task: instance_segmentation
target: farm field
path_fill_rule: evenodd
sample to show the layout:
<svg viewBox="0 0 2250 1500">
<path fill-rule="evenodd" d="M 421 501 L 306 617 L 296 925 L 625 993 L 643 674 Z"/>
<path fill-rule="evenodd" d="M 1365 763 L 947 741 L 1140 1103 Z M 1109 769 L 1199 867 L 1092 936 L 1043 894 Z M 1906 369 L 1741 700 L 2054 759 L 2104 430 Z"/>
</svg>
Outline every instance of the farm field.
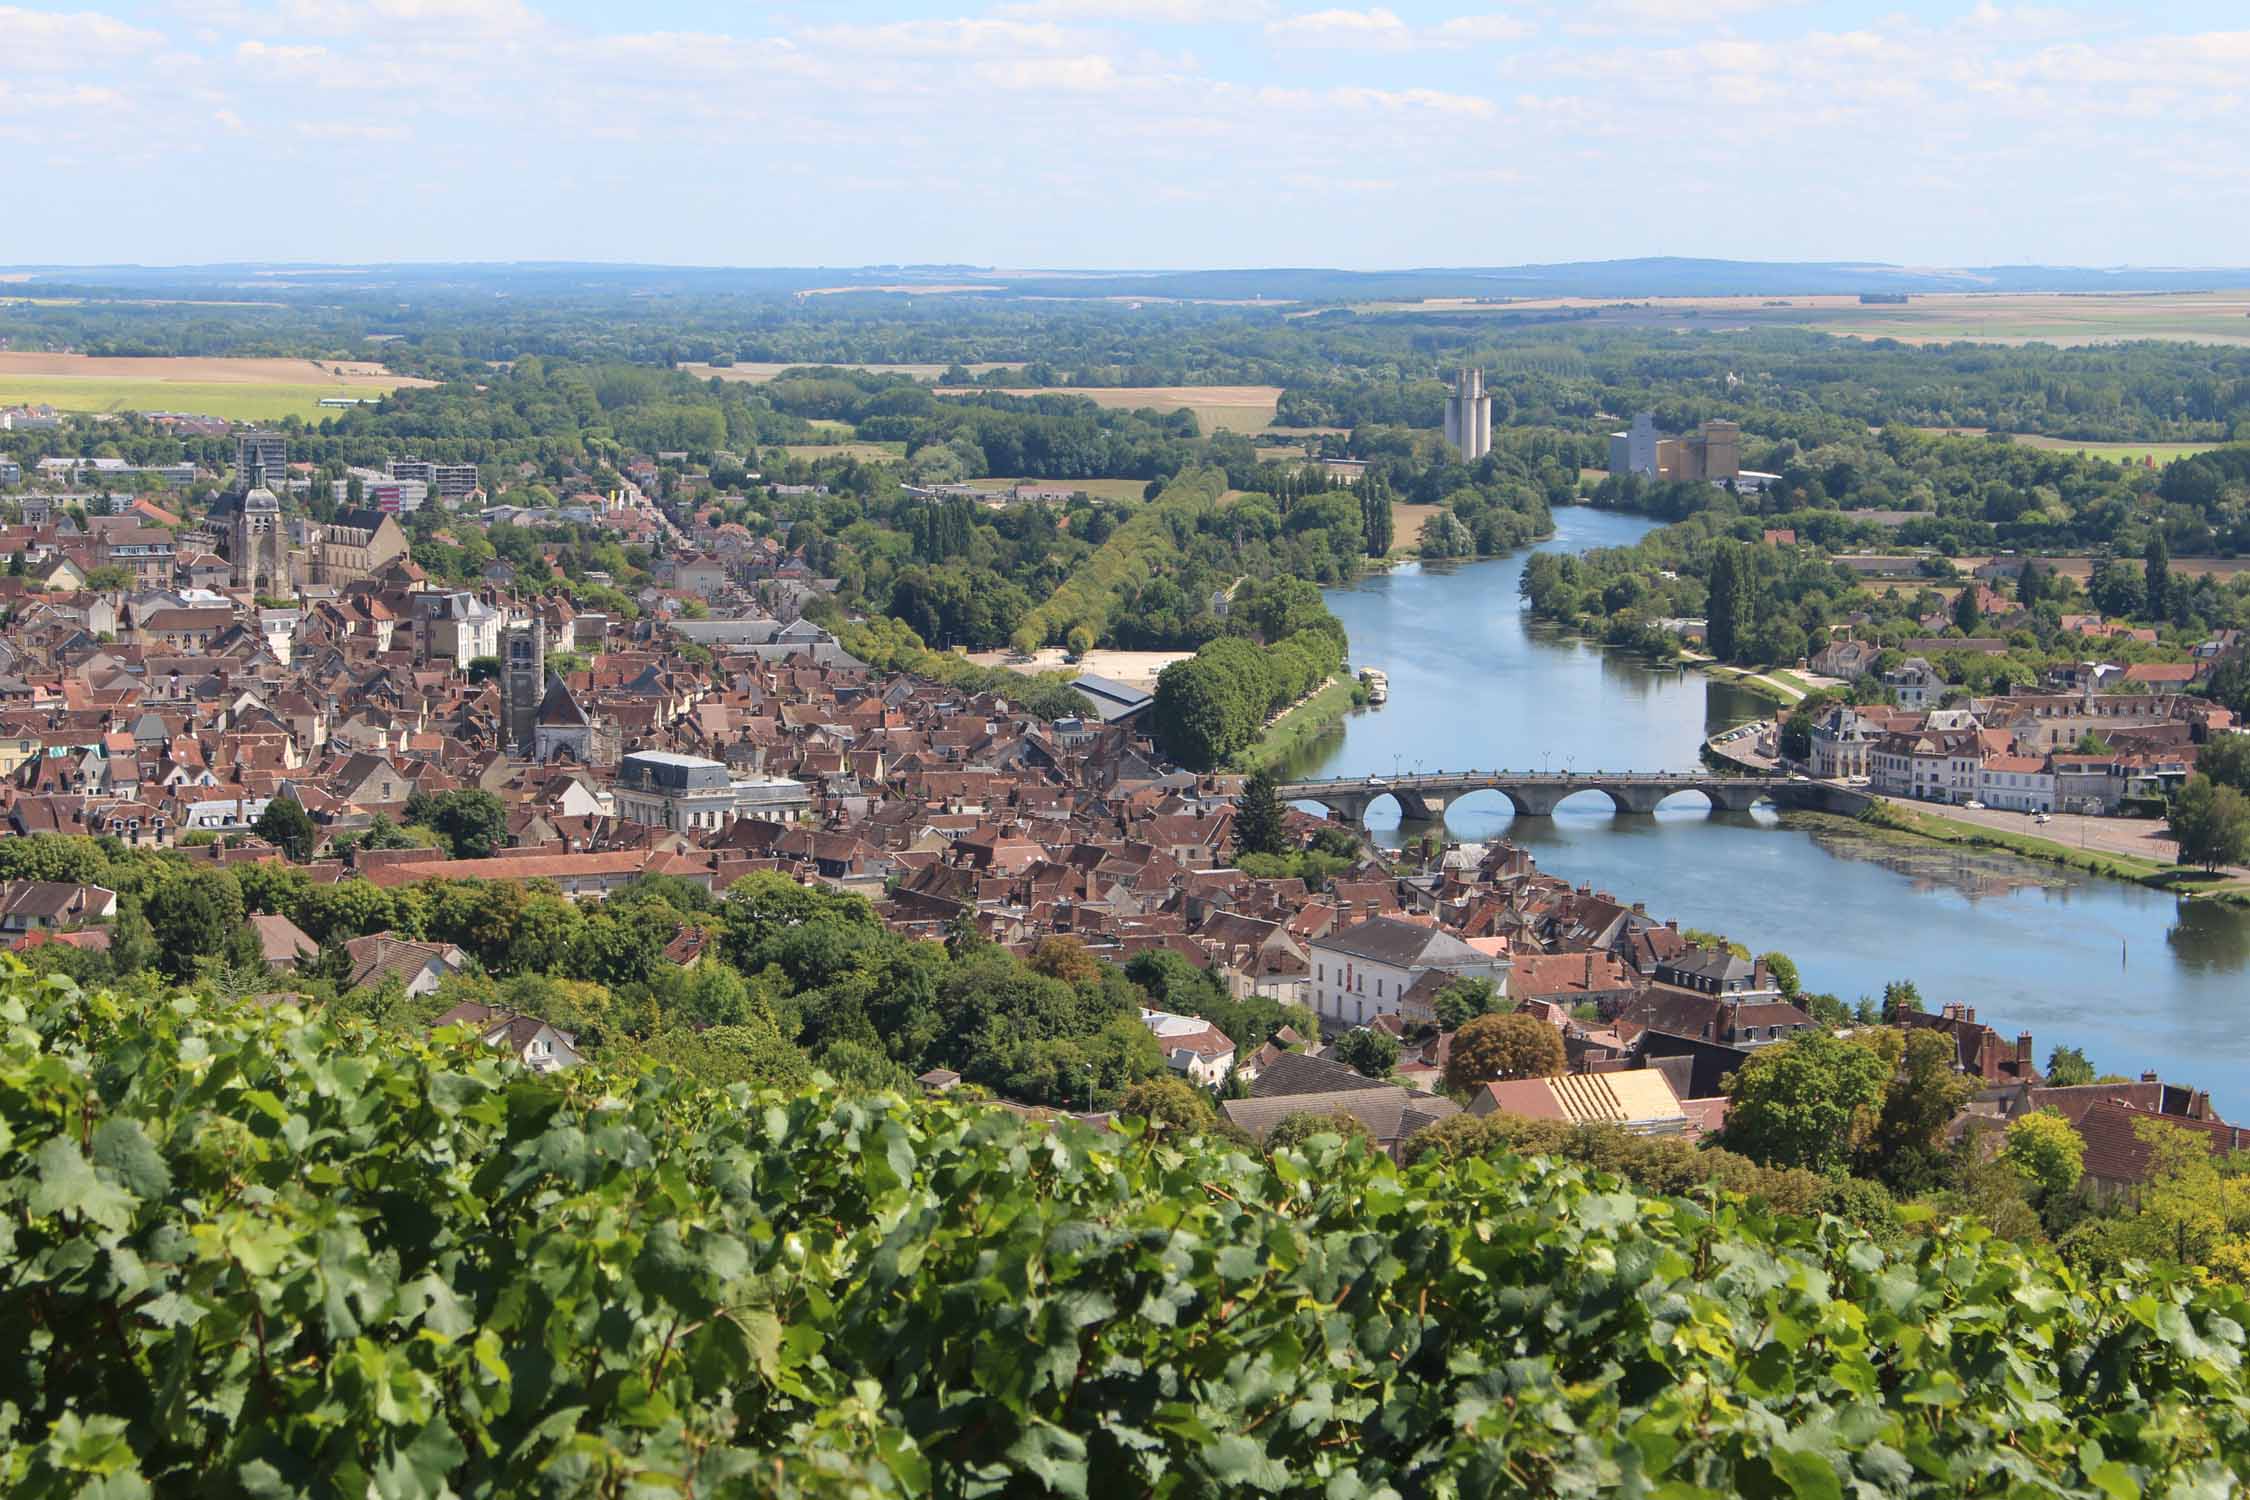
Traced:
<svg viewBox="0 0 2250 1500">
<path fill-rule="evenodd" d="M 1971 341 L 2008 345 L 2036 343 L 2072 346 L 2143 339 L 2250 345 L 2250 289 L 2224 289 L 2196 293 L 2128 294 L 1914 293 L 1906 304 L 1862 304 L 1855 295 L 1767 297 L 1569 298 L 1481 301 L 1469 298 L 1356 304 L 1356 310 L 1369 313 L 1398 312 L 1515 313 L 1546 310 L 1600 310 L 1600 321 L 1722 330 L 1783 325 L 1805 326 L 1848 337 L 1889 338 L 1908 343 Z"/>
<path fill-rule="evenodd" d="M 1185 386 L 1177 387 L 1059 388 L 1054 387 L 1009 391 L 1013 395 L 1064 395 L 1085 398 L 1104 408 L 1130 410 L 1150 407 L 1159 410 L 1186 409 L 1195 412 L 1205 431 L 1226 430 L 1248 434 L 1265 430 L 1272 423 L 1281 391 L 1277 386 Z M 975 394 L 961 388 L 940 388 L 938 394 Z"/>
<path fill-rule="evenodd" d="M 2176 575 L 2190 578 L 2207 575 L 2224 582 L 2250 571 L 2250 558 L 2208 558 L 2176 557 L 2170 560 L 2171 571 Z M 2083 586 L 2091 575 L 2093 563 L 2088 557 L 2040 558 L 2042 568 L 2051 568 L 2057 575 L 2070 577 Z"/>
<path fill-rule="evenodd" d="M 1012 486 L 1020 483 L 1081 491 L 1096 499 L 1122 501 L 1139 501 L 1144 498 L 1147 481 L 1127 478 L 1051 479 L 1024 477 L 982 479 L 970 481 L 981 486 Z"/>
<path fill-rule="evenodd" d="M 876 442 L 846 441 L 834 443 L 781 445 L 782 451 L 792 458 L 813 459 L 842 457 L 864 462 L 902 459 L 906 445 L 902 442 Z"/>
<path fill-rule="evenodd" d="M 2010 441 L 2043 450 L 2067 452 L 2139 465 L 2152 458 L 2155 465 L 2160 466 L 2179 458 L 2189 457 L 2227 445 L 2213 442 L 2094 441 L 2023 434 L 2011 436 Z M 1974 427 L 1922 427 L 1914 430 L 1927 435 L 1966 438 L 1980 438 L 1986 436 L 1986 429 Z"/>
<path fill-rule="evenodd" d="M 2038 436 L 2018 435 L 2014 442 L 2044 450 L 2078 453 L 2088 457 L 2139 465 L 2152 459 L 2157 466 L 2208 451 L 2224 445 L 2207 442 L 2094 442 Z"/>
<path fill-rule="evenodd" d="M 0 352 L 0 404 L 39 403 L 79 412 L 188 411 L 241 421 L 269 421 L 295 415 L 312 422 L 335 413 L 317 404 L 327 396 L 375 397 L 400 387 L 428 385 L 432 382 L 391 375 L 382 366 L 363 362 L 323 364 L 307 360 L 250 358 L 112 358 L 33 352 Z"/>
<path fill-rule="evenodd" d="M 1415 504 L 1393 501 L 1391 508 L 1393 538 L 1389 556 L 1412 556 L 1418 549 L 1421 526 L 1440 510 L 1441 506 L 1426 504 Z"/>
<path fill-rule="evenodd" d="M 731 366 L 722 367 L 701 363 L 684 363 L 677 367 L 683 372 L 701 379 L 713 378 L 750 383 L 770 382 L 788 369 L 808 367 L 803 364 L 741 362 Z M 943 375 L 950 366 L 942 364 L 893 364 L 840 362 L 827 367 L 876 373 L 901 374 L 933 380 Z M 992 370 L 1020 368 L 1021 362 L 968 363 L 965 367 L 973 375 L 981 375 Z"/>
</svg>

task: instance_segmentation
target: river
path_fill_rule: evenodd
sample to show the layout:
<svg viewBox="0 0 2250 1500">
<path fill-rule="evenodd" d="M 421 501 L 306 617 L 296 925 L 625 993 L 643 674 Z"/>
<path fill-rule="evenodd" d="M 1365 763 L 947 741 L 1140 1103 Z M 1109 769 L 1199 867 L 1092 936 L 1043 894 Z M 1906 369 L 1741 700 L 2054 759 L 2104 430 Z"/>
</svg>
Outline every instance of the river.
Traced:
<svg viewBox="0 0 2250 1500">
<path fill-rule="evenodd" d="M 1651 817 L 1613 814 L 1598 793 L 1568 799 L 1552 819 L 1515 818 L 1497 793 L 1478 793 L 1447 810 L 1447 829 L 1457 839 L 1511 838 L 1534 852 L 1543 870 L 1763 951 L 1781 949 L 1798 962 L 1806 988 L 1856 1000 L 1899 978 L 1914 980 L 1928 1008 L 1964 1002 L 2006 1038 L 2031 1030 L 2041 1065 L 2054 1044 L 2082 1046 L 2098 1069 L 2204 1087 L 2230 1119 L 2250 1114 L 2250 910 L 2178 902 L 2160 892 L 2005 856 L 1890 844 L 1803 827 L 1769 812 L 1718 814 L 1687 794 Z M 1517 586 L 1527 552 L 1471 564 L 1410 565 L 1326 593 L 1350 634 L 1353 662 L 1389 673 L 1389 703 L 1355 713 L 1283 768 L 1290 777 L 1386 775 L 1423 769 L 1692 770 L 1708 733 L 1763 715 L 1765 706 L 1736 687 L 1638 662 L 1530 621 Z M 1578 507 L 1557 512 L 1557 535 L 1536 549 L 1573 551 L 1634 541 L 1658 522 Z M 1379 842 L 1400 840 L 1397 808 L 1385 799 L 1368 816 Z"/>
</svg>

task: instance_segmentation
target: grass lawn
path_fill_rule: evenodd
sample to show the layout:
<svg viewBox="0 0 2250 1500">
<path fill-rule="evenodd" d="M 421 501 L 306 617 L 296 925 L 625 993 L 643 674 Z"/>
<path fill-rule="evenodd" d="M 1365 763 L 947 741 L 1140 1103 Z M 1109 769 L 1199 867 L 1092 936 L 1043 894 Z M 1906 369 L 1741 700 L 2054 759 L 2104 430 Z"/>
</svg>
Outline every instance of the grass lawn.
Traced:
<svg viewBox="0 0 2250 1500">
<path fill-rule="evenodd" d="M 1355 682 L 1349 678 L 1339 677 L 1283 713 L 1250 745 L 1233 757 L 1239 769 L 1250 772 L 1267 765 L 1279 765 L 1301 745 L 1330 729 L 1353 709 Z"/>
<path fill-rule="evenodd" d="M 197 413 L 236 421 L 271 422 L 293 414 L 313 423 L 339 414 L 337 410 L 319 406 L 320 398 L 332 396 L 377 398 L 385 388 L 361 384 L 346 385 L 111 379 L 53 376 L 0 375 L 0 405 L 49 404 L 63 411 L 86 412 L 171 411 Z"/>
</svg>

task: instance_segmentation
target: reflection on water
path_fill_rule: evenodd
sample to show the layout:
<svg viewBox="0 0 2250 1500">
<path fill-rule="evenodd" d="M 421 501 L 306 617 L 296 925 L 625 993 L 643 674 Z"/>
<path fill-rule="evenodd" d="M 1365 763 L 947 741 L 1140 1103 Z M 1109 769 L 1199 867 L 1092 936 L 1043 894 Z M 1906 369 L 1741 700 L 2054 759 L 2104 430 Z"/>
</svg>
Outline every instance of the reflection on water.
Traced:
<svg viewBox="0 0 2250 1500">
<path fill-rule="evenodd" d="M 2185 969 L 2204 974 L 2239 974 L 2250 967 L 2250 921 L 2244 921 L 2240 910 L 2205 902 L 2185 902 L 2178 907 L 2178 920 L 2166 931 L 2166 943 L 2178 963 Z"/>
<path fill-rule="evenodd" d="M 2033 1030 L 2041 1058 L 2057 1042 L 2084 1046 L 2102 1070 L 2133 1074 L 2147 1068 L 2210 1090 L 2222 1111 L 2250 1118 L 2250 1040 L 2242 975 L 2250 966 L 2250 911 L 2177 902 L 2166 894 L 1994 854 L 1894 848 L 1856 837 L 1810 837 L 1769 811 L 1714 813 L 1683 795 L 1652 816 L 1618 815 L 1595 793 L 1570 799 L 1552 819 L 1514 819 L 1504 798 L 1490 792 L 1462 798 L 1445 815 L 1452 838 L 1513 837 L 1553 874 L 1648 905 L 1651 913 L 1794 956 L 1810 987 L 1853 999 L 1911 977 L 1931 1005 L 1960 1000 L 2005 1034 Z M 1391 702 L 1353 715 L 1299 752 L 1286 769 L 1291 777 L 1387 775 L 1415 769 L 1690 769 L 1707 734 L 1771 712 L 1739 687 L 1665 669 L 1532 626 L 1522 611 L 1522 556 L 1445 569 L 1410 567 L 1326 593 L 1352 640 L 1354 661 L 1389 673 Z M 1558 513 L 1559 536 L 1542 547 L 1568 551 L 1633 541 L 1653 523 L 1579 508 Z M 1369 815 L 1379 841 L 1400 842 L 1396 804 L 1385 798 Z"/>
<path fill-rule="evenodd" d="M 1783 819 L 1789 826 L 1801 826 L 1817 847 L 1834 858 L 1874 863 L 1906 878 L 1916 891 L 1950 890 L 1973 899 L 2037 889 L 2066 893 L 2086 886 L 2089 878 L 2056 866 L 2044 865 L 2004 855 L 1938 845 L 1901 842 L 1858 831 L 1839 819 Z"/>
</svg>

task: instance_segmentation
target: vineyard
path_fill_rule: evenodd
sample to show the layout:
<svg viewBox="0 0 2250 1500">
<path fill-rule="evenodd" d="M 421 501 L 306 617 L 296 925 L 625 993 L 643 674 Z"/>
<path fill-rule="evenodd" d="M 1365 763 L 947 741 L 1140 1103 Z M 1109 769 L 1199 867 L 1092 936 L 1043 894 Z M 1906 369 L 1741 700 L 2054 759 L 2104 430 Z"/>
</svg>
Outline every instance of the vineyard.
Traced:
<svg viewBox="0 0 2250 1500">
<path fill-rule="evenodd" d="M 693 1089 L 663 1074 L 526 1074 L 452 1033 L 425 1044 L 300 1014 L 84 993 L 17 974 L 0 983 L 0 1484 L 9 1495 L 469 1496 L 530 1494 L 1579 1496 L 2228 1495 L 2250 1478 L 2242 1297 L 2156 1272 L 2089 1281 L 1973 1227 L 1925 1219 L 1881 1244 L 1839 1221 L 1764 1217 L 1733 1201 L 1640 1198 L 1581 1170 L 1505 1154 L 1399 1167 L 1325 1135 L 1271 1157 L 1128 1123 L 1114 1133 L 1036 1123 L 990 1106 Z"/>
</svg>

